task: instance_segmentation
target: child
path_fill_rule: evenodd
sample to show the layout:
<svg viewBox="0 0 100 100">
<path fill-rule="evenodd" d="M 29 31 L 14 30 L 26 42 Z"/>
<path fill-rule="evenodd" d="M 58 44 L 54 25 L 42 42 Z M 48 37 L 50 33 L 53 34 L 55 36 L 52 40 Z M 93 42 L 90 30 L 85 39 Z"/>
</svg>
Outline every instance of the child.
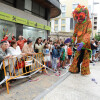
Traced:
<svg viewBox="0 0 100 100">
<path fill-rule="evenodd" d="M 61 46 L 61 54 L 60 61 L 63 69 L 67 69 L 63 66 L 65 66 L 65 53 L 64 44 L 59 45 Z"/>
<path fill-rule="evenodd" d="M 60 56 L 60 51 L 58 50 L 56 42 L 54 42 L 54 47 L 52 49 L 52 66 L 54 73 L 56 73 L 57 67 L 57 61 Z"/>
<path fill-rule="evenodd" d="M 70 60 L 72 56 L 72 45 L 69 45 L 68 50 L 67 54 L 68 52 L 68 64 L 70 64 Z"/>
<path fill-rule="evenodd" d="M 44 60 L 46 66 L 47 64 L 50 60 L 50 52 L 47 42 L 44 46 L 43 52 L 44 56 Z"/>
</svg>

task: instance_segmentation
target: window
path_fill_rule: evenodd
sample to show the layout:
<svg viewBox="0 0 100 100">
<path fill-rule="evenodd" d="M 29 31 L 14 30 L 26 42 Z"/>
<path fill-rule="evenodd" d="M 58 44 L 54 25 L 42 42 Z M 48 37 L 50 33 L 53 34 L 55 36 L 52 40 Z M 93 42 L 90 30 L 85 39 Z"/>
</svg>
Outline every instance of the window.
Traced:
<svg viewBox="0 0 100 100">
<path fill-rule="evenodd" d="M 15 0 L 0 0 L 0 2 L 1 2 L 10 6 L 13 6 L 14 8 Z"/>
<path fill-rule="evenodd" d="M 65 26 L 62 26 L 61 29 L 63 31 L 65 31 Z"/>
<path fill-rule="evenodd" d="M 55 24 L 58 24 L 58 20 L 55 20 Z"/>
<path fill-rule="evenodd" d="M 73 23 L 73 18 L 70 18 L 70 29 L 73 30 L 73 25 L 74 21 Z"/>
<path fill-rule="evenodd" d="M 46 39 L 47 37 L 47 31 L 46 30 L 38 29 L 33 27 L 25 26 L 24 24 L 23 29 L 23 34 L 24 38 L 27 38 L 25 39 L 30 38 L 31 38 L 33 42 L 33 45 L 38 37 L 42 37 L 42 39 Z"/>
<path fill-rule="evenodd" d="M 32 5 L 32 12 L 39 15 L 39 5 L 37 3 L 33 2 Z"/>
<path fill-rule="evenodd" d="M 45 17 L 45 8 L 41 7 L 40 8 L 40 16 Z"/>
<path fill-rule="evenodd" d="M 58 29 L 58 26 L 55 26 L 55 30 L 57 33 Z"/>
<path fill-rule="evenodd" d="M 66 5 L 62 5 L 61 9 L 63 13 L 64 12 L 66 11 Z"/>
<path fill-rule="evenodd" d="M 66 13 L 62 13 L 62 17 L 66 17 Z"/>
<path fill-rule="evenodd" d="M 80 3 L 74 3 L 72 6 L 72 11 L 74 11 L 74 10 L 78 5 Z"/>
<path fill-rule="evenodd" d="M 2 39 L 5 34 L 7 34 L 7 35 L 11 32 L 12 34 L 13 32 L 15 37 L 16 35 L 16 24 L 8 21 L 0 20 L 0 41 Z M 11 40 L 11 34 L 10 37 L 9 36 L 8 40 Z"/>
<path fill-rule="evenodd" d="M 94 30 L 97 30 L 97 26 L 94 26 Z"/>
<path fill-rule="evenodd" d="M 62 24 L 65 24 L 65 21 L 67 20 L 63 19 L 62 20 Z"/>
<path fill-rule="evenodd" d="M 32 1 L 30 0 L 25 0 L 25 10 L 31 11 L 32 9 L 31 10 L 32 6 Z"/>
<path fill-rule="evenodd" d="M 42 17 L 43 18 L 45 18 L 45 8 L 44 8 L 38 4 L 33 1 L 32 4 L 32 13 Z M 28 1 L 29 0 L 27 0 L 27 1 Z"/>
</svg>

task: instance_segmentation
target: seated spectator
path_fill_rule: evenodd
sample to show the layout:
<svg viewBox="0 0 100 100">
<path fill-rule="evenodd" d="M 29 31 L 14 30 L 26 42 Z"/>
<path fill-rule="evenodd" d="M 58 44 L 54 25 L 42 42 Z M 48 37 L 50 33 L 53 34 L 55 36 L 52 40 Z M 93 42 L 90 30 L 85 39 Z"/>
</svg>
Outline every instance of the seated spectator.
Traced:
<svg viewBox="0 0 100 100">
<path fill-rule="evenodd" d="M 7 45 L 8 47 L 7 41 L 2 41 L 0 44 L 0 48 L 1 46 L 0 51 L 0 64 L 2 67 L 2 61 L 5 59 L 7 59 L 11 57 L 11 55 L 7 55 Z M 0 68 L 0 83 L 4 78 L 4 69 L 2 68 Z"/>
<path fill-rule="evenodd" d="M 19 37 L 19 40 L 17 41 L 17 45 L 20 47 L 21 51 L 24 45 L 25 42 L 26 44 L 27 40 L 24 38 L 23 37 L 21 34 Z"/>
</svg>

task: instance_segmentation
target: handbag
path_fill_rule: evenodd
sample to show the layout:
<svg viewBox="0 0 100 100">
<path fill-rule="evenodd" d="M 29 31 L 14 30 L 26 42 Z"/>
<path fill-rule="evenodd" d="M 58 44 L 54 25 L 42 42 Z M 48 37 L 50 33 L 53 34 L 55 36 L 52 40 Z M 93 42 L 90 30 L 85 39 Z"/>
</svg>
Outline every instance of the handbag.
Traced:
<svg viewBox="0 0 100 100">
<path fill-rule="evenodd" d="M 35 53 L 38 53 L 38 49 L 34 49 Z"/>
</svg>

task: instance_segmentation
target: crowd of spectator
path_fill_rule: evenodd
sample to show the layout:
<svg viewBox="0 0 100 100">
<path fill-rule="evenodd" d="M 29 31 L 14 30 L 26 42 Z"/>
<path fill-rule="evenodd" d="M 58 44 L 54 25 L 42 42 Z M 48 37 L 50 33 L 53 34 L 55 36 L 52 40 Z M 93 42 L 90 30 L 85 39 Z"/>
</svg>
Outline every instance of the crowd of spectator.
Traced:
<svg viewBox="0 0 100 100">
<path fill-rule="evenodd" d="M 70 66 L 71 62 L 71 58 L 73 58 L 77 49 L 77 45 L 74 45 L 74 46 L 70 43 L 64 43 L 64 41 L 60 39 L 59 41 L 59 39 L 52 41 L 50 38 L 42 40 L 42 37 L 38 37 L 35 42 L 33 46 L 33 42 L 32 42 L 31 38 L 26 39 L 22 36 L 20 35 L 18 39 L 18 41 L 16 41 L 16 37 L 12 34 L 11 40 L 8 40 L 8 38 L 11 34 L 10 32 L 9 35 L 4 35 L 4 36 L 0 43 L 0 64 L 2 64 L 2 62 L 4 59 L 8 59 L 12 57 L 12 56 L 16 56 L 20 55 L 24 56 L 26 55 L 30 55 L 30 56 L 34 54 L 35 55 L 37 53 L 43 53 L 44 57 L 44 61 L 43 64 L 45 63 L 46 66 L 52 68 L 53 72 L 56 73 L 59 68 L 66 69 L 66 67 L 65 66 L 69 64 Z M 92 54 L 92 58 L 91 62 L 97 61 L 100 60 L 99 56 L 100 54 L 100 41 L 97 42 L 94 38 L 93 40 L 92 38 L 91 43 Z M 2 67 L 0 70 L 0 81 L 2 81 L 4 77 L 4 71 Z M 23 68 L 23 73 L 25 73 L 27 69 L 27 72 L 29 71 L 29 67 L 26 68 L 28 69 Z M 47 75 L 48 73 L 46 69 L 45 67 L 44 71 Z"/>
</svg>

